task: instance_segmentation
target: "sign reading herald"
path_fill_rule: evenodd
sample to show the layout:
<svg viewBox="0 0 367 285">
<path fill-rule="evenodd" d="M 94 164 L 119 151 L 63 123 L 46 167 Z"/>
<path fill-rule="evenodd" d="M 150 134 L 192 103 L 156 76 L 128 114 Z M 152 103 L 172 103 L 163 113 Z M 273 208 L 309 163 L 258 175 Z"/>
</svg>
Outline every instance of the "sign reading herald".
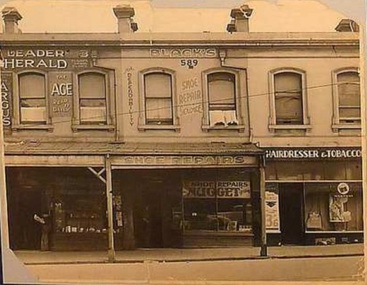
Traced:
<svg viewBox="0 0 367 285">
<path fill-rule="evenodd" d="M 359 148 L 278 148 L 274 149 L 267 149 L 265 152 L 265 158 L 270 160 L 279 159 L 334 159 L 357 158 L 361 158 L 362 154 L 362 150 Z"/>
<path fill-rule="evenodd" d="M 27 49 L 3 49 L 4 61 L 4 70 L 25 69 L 36 69 L 47 70 L 51 69 L 56 70 L 62 70 L 84 68 L 89 68 L 93 66 L 93 60 L 97 57 L 97 53 L 95 50 L 81 49 L 72 49 L 68 50 L 47 48 L 43 49 L 34 49 L 31 48 Z"/>
</svg>

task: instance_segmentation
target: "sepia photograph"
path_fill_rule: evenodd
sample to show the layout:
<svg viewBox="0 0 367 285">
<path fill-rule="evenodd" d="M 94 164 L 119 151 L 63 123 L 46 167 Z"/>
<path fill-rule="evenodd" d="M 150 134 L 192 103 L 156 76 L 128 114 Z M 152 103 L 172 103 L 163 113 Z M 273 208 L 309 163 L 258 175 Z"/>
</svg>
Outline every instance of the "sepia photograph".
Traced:
<svg viewBox="0 0 367 285">
<path fill-rule="evenodd" d="M 0 125 L 0 180 L 2 284 L 153 284 L 157 285 L 296 284 L 302 285 L 323 284 L 361 285 L 365 283 L 364 234 L 366 201 L 362 191 L 366 186 L 366 101 L 365 97 L 366 5 L 363 0 L 175 0 L 0 0 L 2 20 L 0 31 L 0 71 L 2 115 Z"/>
</svg>

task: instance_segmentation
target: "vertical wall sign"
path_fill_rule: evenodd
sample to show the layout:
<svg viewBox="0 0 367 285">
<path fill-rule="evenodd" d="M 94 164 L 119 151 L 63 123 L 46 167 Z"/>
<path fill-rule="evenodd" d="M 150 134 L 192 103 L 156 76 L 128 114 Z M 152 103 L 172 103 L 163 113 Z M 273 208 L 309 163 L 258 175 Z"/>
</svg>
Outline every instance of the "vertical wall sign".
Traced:
<svg viewBox="0 0 367 285">
<path fill-rule="evenodd" d="M 51 102 L 52 114 L 54 117 L 58 117 L 71 116 L 72 110 L 73 87 L 72 78 L 72 74 L 69 72 L 61 72 L 57 73 L 50 73 L 49 78 L 50 78 L 49 91 L 49 97 Z"/>
<path fill-rule="evenodd" d="M 2 107 L 3 125 L 5 128 L 11 126 L 11 116 L 12 112 L 11 108 L 12 104 L 11 105 L 12 99 L 12 81 L 13 81 L 11 73 L 3 72 L 1 75 L 1 91 Z"/>
</svg>

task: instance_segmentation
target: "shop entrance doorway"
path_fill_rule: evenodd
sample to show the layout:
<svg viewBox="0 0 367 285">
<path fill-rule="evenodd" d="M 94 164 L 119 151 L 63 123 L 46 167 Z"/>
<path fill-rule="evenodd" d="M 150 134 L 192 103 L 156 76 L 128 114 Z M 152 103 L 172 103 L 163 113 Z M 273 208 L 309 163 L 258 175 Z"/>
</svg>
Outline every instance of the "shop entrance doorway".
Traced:
<svg viewBox="0 0 367 285">
<path fill-rule="evenodd" d="M 140 196 L 137 202 L 136 212 L 136 216 L 138 219 L 138 223 L 136 223 L 137 237 L 138 247 L 149 248 L 158 248 L 163 247 L 163 213 L 162 206 L 163 194 L 162 185 L 159 183 L 151 183 L 145 184 L 144 182 L 144 188 L 139 189 Z"/>
<path fill-rule="evenodd" d="M 298 245 L 303 244 L 304 240 L 304 234 L 303 211 L 303 185 L 299 183 L 279 183 L 280 207 L 280 224 L 281 236 L 282 244 L 291 244 Z"/>
<path fill-rule="evenodd" d="M 12 249 L 40 250 L 41 245 L 41 237 L 42 227 L 40 223 L 34 220 L 34 215 L 36 214 L 40 216 L 42 213 L 42 195 L 41 191 L 35 190 L 25 190 L 21 189 L 14 198 L 16 199 L 10 202 L 9 208 L 11 213 L 9 213 L 13 220 L 9 224 L 9 231 L 11 243 L 10 245 Z"/>
</svg>

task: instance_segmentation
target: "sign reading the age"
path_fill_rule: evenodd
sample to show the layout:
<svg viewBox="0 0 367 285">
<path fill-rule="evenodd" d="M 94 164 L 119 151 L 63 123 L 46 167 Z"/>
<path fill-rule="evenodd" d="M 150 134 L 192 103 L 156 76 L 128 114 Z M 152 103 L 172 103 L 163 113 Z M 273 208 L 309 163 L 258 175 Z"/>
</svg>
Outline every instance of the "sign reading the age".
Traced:
<svg viewBox="0 0 367 285">
<path fill-rule="evenodd" d="M 72 107 L 72 100 L 73 90 L 72 77 L 71 73 L 67 72 L 62 72 L 64 73 L 50 74 L 50 94 L 52 104 L 52 108 L 53 116 L 63 117 L 71 115 Z"/>
</svg>

